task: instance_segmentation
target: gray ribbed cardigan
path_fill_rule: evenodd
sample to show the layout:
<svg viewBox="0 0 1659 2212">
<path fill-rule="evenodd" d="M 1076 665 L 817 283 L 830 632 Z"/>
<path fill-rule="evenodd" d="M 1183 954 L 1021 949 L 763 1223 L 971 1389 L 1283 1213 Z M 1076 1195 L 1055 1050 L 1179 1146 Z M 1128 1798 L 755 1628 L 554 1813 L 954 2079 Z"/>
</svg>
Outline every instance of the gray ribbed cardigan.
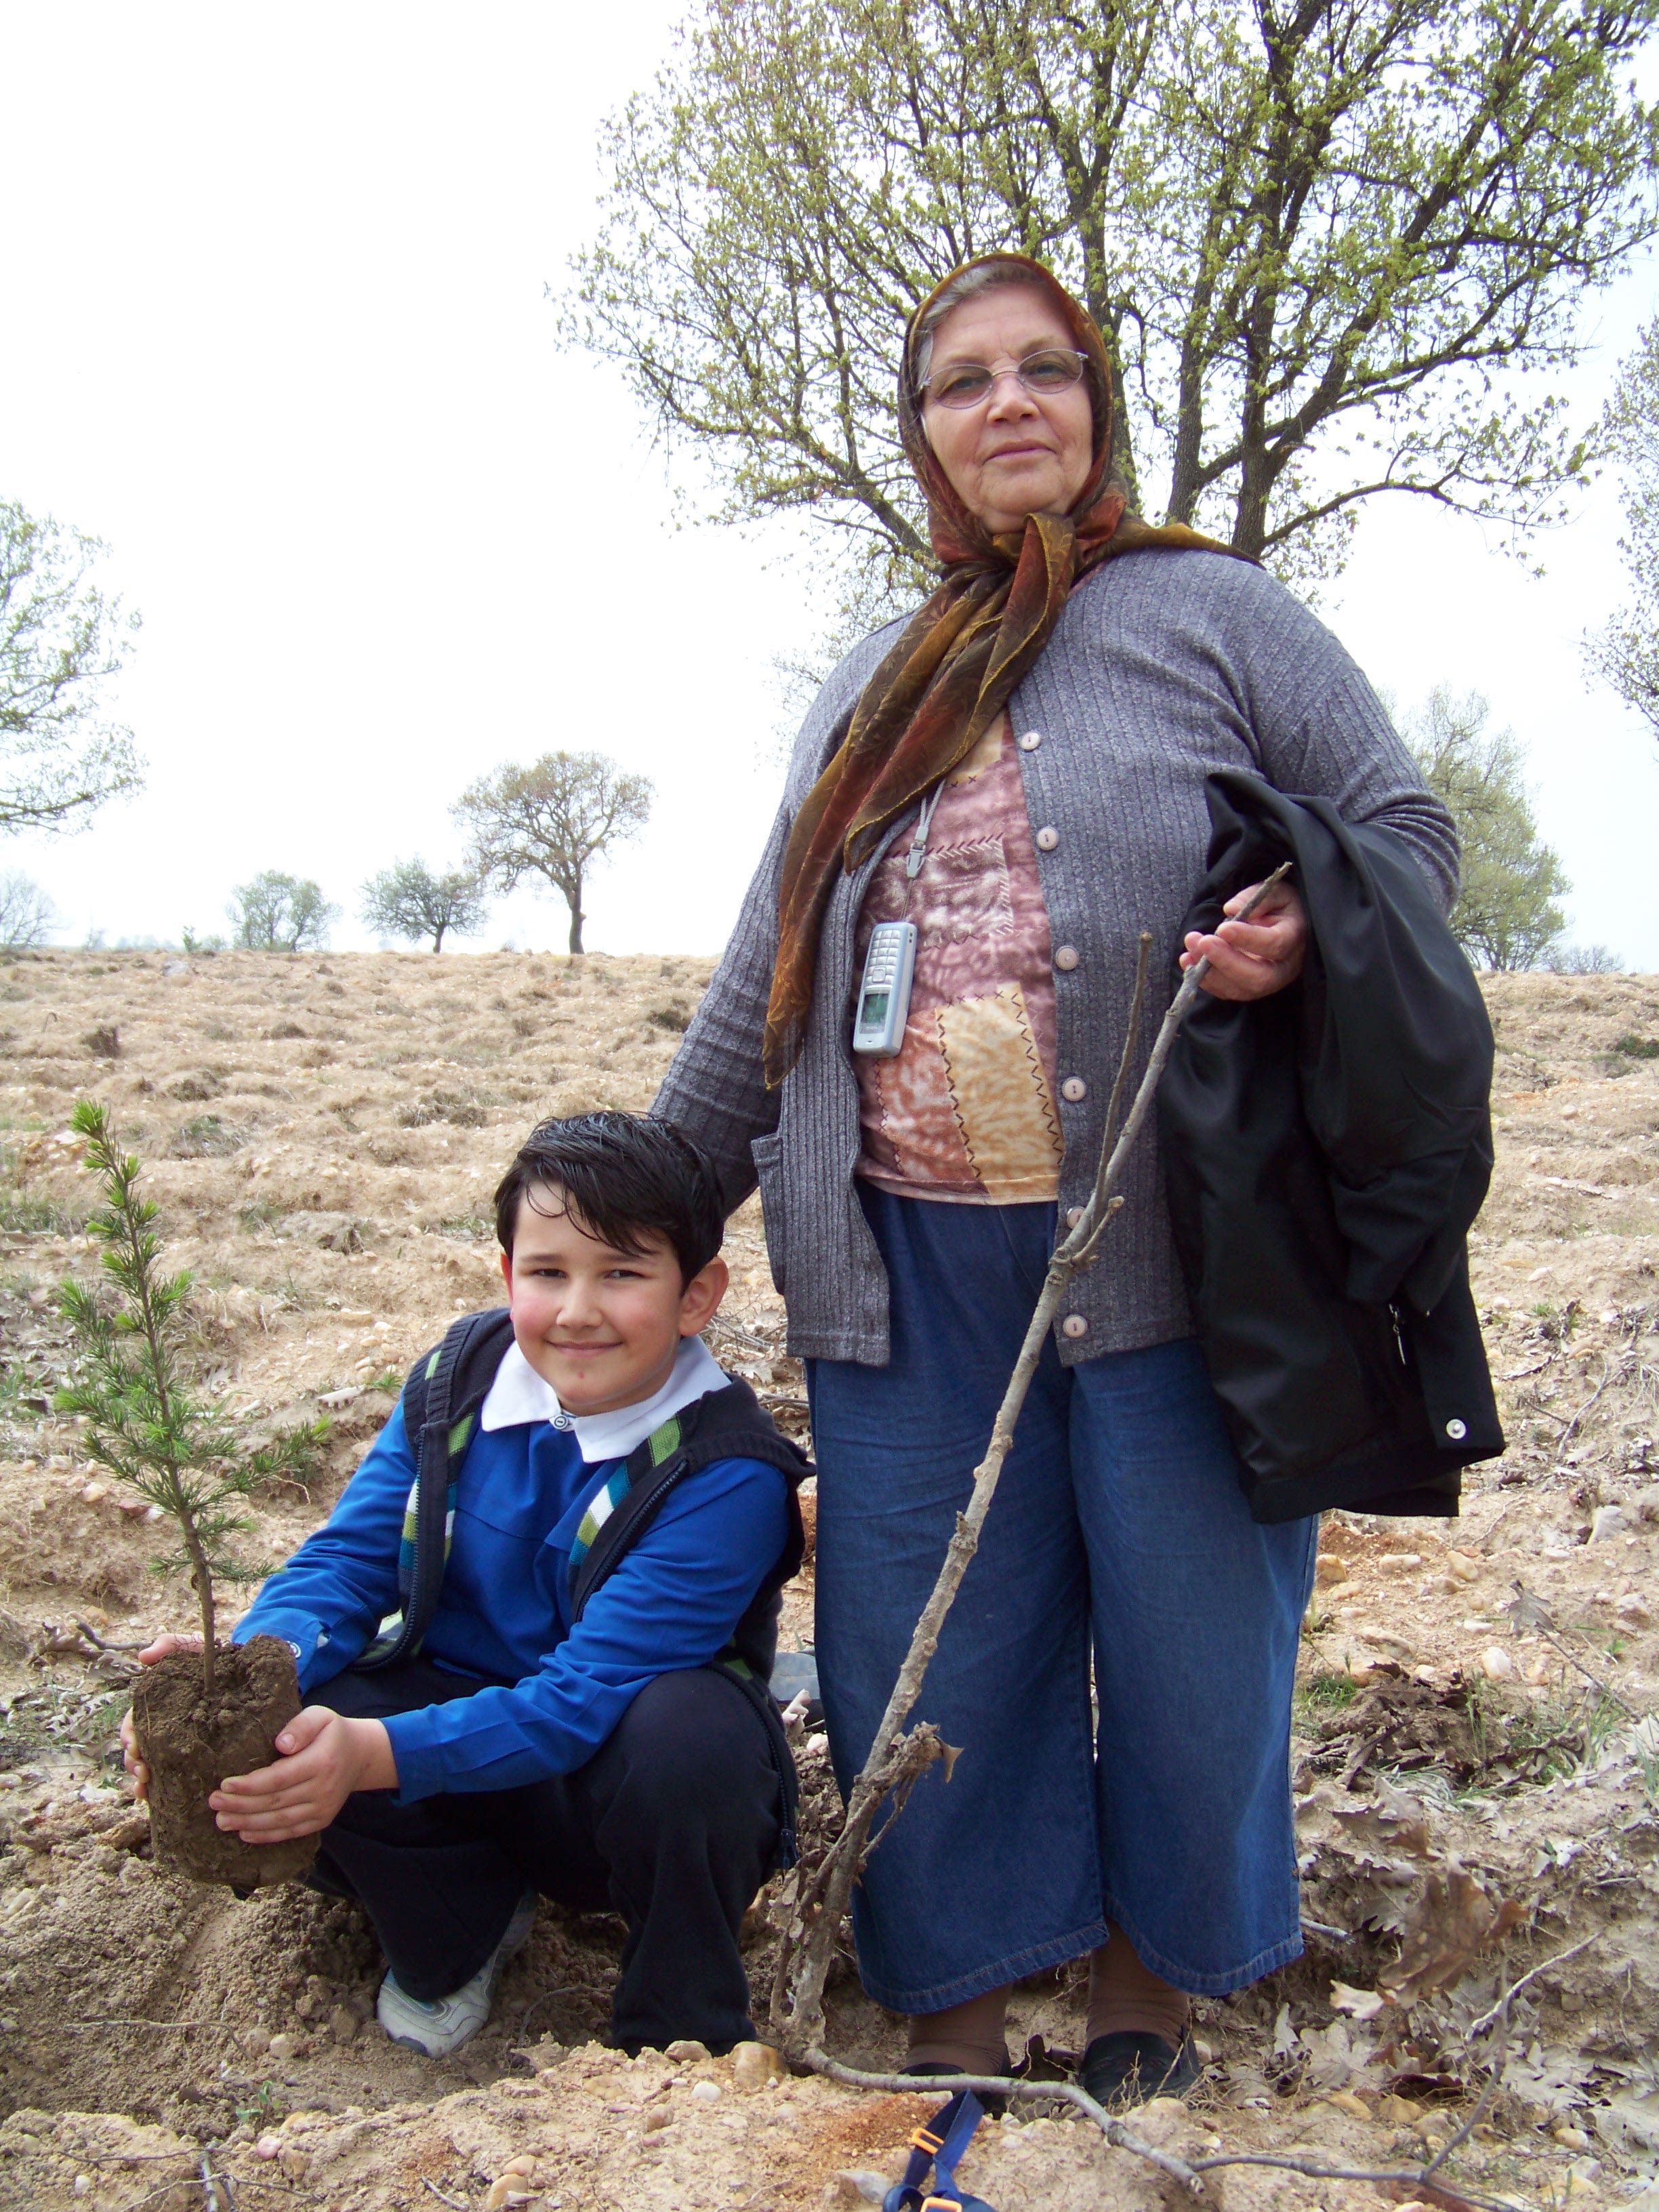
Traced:
<svg viewBox="0 0 1659 2212">
<path fill-rule="evenodd" d="M 1424 785 L 1367 681 L 1334 636 L 1286 590 L 1253 565 L 1200 552 L 1141 550 L 1104 563 L 1073 592 L 1042 653 L 1009 703 L 1030 825 L 1058 833 L 1037 857 L 1054 946 L 1075 949 L 1077 964 L 1056 970 L 1058 1079 L 1081 1078 L 1083 1097 L 1059 1104 L 1065 1141 L 1060 1206 L 1081 1205 L 1097 1170 L 1105 1103 L 1121 1050 L 1140 930 L 1154 933 L 1154 1018 L 1173 989 L 1180 927 L 1203 872 L 1209 831 L 1204 778 L 1223 765 L 1253 772 L 1288 793 L 1325 796 L 1346 819 L 1383 824 L 1407 842 L 1447 905 L 1457 889 L 1457 842 L 1448 813 Z M 856 915 L 879 855 L 910 823 L 896 823 L 863 866 L 838 882 L 826 911 L 805 1051 L 779 1091 L 767 1091 L 760 1045 L 775 951 L 779 870 L 795 809 L 842 738 L 856 698 L 895 633 L 890 627 L 864 641 L 840 665 L 815 701 L 798 738 L 776 821 L 727 948 L 654 1103 L 712 1154 L 730 1208 L 759 1184 L 772 1273 L 787 1304 L 792 1352 L 881 1365 L 888 1359 L 887 1277 L 854 1188 L 861 1130 L 850 1039 Z M 1073 1285 L 1071 1330 L 1056 1340 L 1066 1362 L 1188 1335 L 1191 1326 L 1163 1199 L 1154 1129 L 1138 1146 L 1100 1261 Z M 1142 1025 L 1142 1063 L 1158 1024 Z"/>
</svg>

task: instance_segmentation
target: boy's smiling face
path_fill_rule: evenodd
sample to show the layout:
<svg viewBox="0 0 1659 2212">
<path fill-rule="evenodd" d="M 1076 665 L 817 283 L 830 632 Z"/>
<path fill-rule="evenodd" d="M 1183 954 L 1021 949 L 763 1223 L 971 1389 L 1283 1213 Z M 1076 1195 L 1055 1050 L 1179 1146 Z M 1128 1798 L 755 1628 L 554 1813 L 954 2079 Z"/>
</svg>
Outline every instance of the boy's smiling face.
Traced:
<svg viewBox="0 0 1659 2212">
<path fill-rule="evenodd" d="M 565 1411 L 579 1417 L 616 1411 L 652 1397 L 669 1379 L 682 1339 L 698 1334 L 716 1311 L 729 1283 L 726 1263 L 718 1255 L 686 1283 L 672 1243 L 659 1232 L 643 1232 L 641 1253 L 619 1251 L 591 1236 L 565 1209 L 562 1193 L 545 1184 L 533 1188 L 520 1201 L 513 1252 L 501 1255 L 515 1339 L 530 1366 L 554 1388 Z"/>
</svg>

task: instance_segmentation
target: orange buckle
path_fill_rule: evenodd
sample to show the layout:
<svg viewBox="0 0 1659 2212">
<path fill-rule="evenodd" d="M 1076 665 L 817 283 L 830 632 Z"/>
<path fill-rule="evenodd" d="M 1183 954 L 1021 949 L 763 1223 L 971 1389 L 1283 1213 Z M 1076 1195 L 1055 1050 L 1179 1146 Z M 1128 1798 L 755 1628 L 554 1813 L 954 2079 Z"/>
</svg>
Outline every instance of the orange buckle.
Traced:
<svg viewBox="0 0 1659 2212">
<path fill-rule="evenodd" d="M 923 2203 L 921 2212 L 962 2212 L 960 2200 L 930 2195 Z"/>
<path fill-rule="evenodd" d="M 933 2134 L 925 2124 L 917 2127 L 911 2139 L 914 2147 L 927 2153 L 930 2157 L 934 2156 L 942 2147 L 943 2137 Z"/>
</svg>

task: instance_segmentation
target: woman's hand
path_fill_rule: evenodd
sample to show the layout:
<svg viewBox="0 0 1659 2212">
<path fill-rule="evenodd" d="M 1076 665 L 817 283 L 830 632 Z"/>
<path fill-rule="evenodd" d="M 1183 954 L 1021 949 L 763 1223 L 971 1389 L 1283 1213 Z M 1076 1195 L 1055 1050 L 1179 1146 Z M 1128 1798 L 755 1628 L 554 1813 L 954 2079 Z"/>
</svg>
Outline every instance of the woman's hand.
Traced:
<svg viewBox="0 0 1659 2212">
<path fill-rule="evenodd" d="M 276 1842 L 312 1834 L 329 1826 L 349 1796 L 358 1790 L 396 1789 L 398 1778 L 388 1735 L 380 1720 L 344 1717 L 323 1706 L 307 1706 L 276 1738 L 279 1760 L 247 1776 L 227 1778 L 209 1799 L 220 1828 L 236 1832 L 246 1844 Z"/>
<path fill-rule="evenodd" d="M 125 1769 L 134 1778 L 134 1802 L 143 1802 L 147 1796 L 149 1780 L 149 1767 L 138 1755 L 131 1708 L 122 1717 L 119 1732 Z M 199 1653 L 202 1647 L 200 1635 L 179 1635 L 165 1632 L 136 1655 L 141 1665 L 151 1665 L 175 1652 Z"/>
<path fill-rule="evenodd" d="M 1246 1001 L 1270 996 L 1296 980 L 1303 969 L 1308 934 L 1305 911 L 1297 892 L 1283 881 L 1270 890 L 1249 921 L 1224 919 L 1212 935 L 1189 931 L 1179 963 L 1188 969 L 1206 956 L 1212 962 L 1200 988 L 1224 1000 Z M 1226 902 L 1223 915 L 1232 917 L 1261 888 L 1254 884 L 1241 890 Z"/>
</svg>

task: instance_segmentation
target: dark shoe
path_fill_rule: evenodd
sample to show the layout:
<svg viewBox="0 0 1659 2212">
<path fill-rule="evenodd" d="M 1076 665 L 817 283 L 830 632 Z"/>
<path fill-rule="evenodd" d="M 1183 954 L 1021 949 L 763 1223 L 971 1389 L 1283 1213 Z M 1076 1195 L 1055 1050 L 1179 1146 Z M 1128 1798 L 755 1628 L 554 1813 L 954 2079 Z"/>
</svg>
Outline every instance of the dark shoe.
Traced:
<svg viewBox="0 0 1659 2212">
<path fill-rule="evenodd" d="M 1183 2036 L 1178 2048 L 1150 2031 L 1119 2031 L 1095 2038 L 1086 2047 L 1079 2076 L 1079 2086 L 1105 2110 L 1127 2110 L 1160 2096 L 1182 2097 L 1198 2081 L 1201 2071 L 1190 2037 Z"/>
<path fill-rule="evenodd" d="M 965 2070 L 957 2065 L 939 2062 L 922 2062 L 915 2064 L 907 2063 L 897 2070 L 910 2075 L 932 2078 L 960 2075 Z M 988 2118 L 1000 2118 L 1006 2111 L 1007 2099 L 992 2093 L 981 2094 L 976 2092 L 979 2105 Z M 1003 2062 L 999 2072 L 1012 2077 L 1012 2063 L 1005 2048 Z"/>
</svg>

